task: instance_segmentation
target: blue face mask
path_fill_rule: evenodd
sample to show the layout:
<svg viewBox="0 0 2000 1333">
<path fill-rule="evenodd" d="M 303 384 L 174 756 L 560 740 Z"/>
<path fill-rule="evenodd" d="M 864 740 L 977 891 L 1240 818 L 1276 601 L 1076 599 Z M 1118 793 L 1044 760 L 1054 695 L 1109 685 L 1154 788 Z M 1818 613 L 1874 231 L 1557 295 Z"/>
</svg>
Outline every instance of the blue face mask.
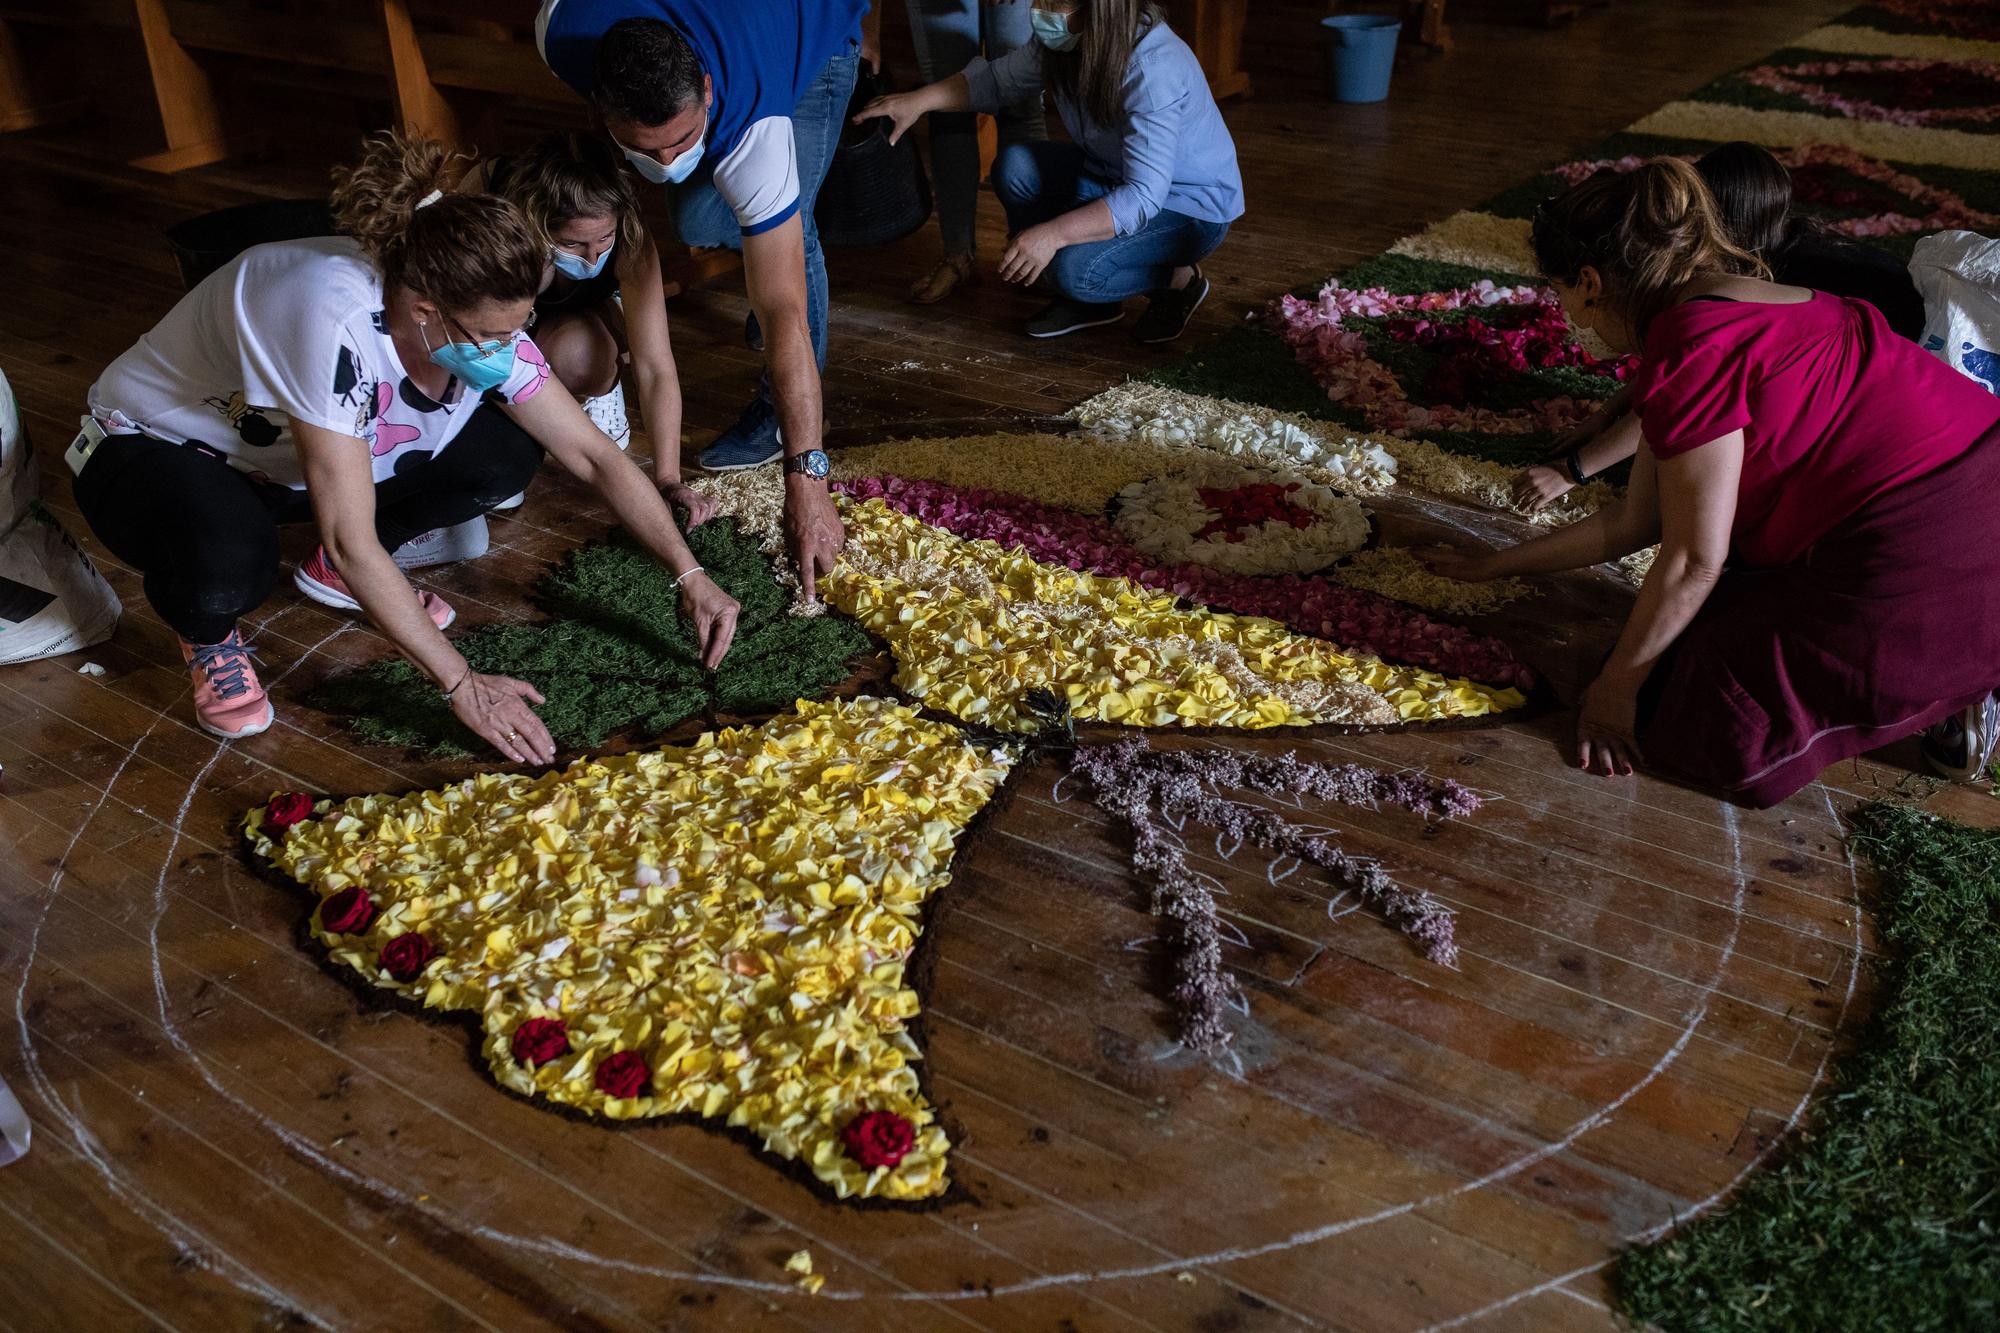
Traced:
<svg viewBox="0 0 2000 1333">
<path fill-rule="evenodd" d="M 662 163 L 648 154 L 617 144 L 626 159 L 641 177 L 654 184 L 680 184 L 690 176 L 702 160 L 708 126 L 705 118 L 701 135 L 692 146 L 667 163 Z"/>
<path fill-rule="evenodd" d="M 429 359 L 456 377 L 477 393 L 483 393 L 501 386 L 511 377 L 515 368 L 514 338 L 480 343 L 447 342 L 429 352 Z M 427 328 L 420 325 L 420 331 L 428 348 Z"/>
<path fill-rule="evenodd" d="M 596 278 L 603 270 L 614 247 L 608 247 L 598 255 L 594 262 L 585 259 L 560 247 L 552 247 L 551 254 L 554 265 L 559 272 L 574 280 L 580 281 Z"/>
<path fill-rule="evenodd" d="M 1062 51 L 1070 49 L 1081 39 L 1081 34 L 1071 32 L 1069 28 L 1069 15 L 1034 8 L 1031 12 L 1031 26 L 1035 37 L 1048 49 Z"/>
</svg>

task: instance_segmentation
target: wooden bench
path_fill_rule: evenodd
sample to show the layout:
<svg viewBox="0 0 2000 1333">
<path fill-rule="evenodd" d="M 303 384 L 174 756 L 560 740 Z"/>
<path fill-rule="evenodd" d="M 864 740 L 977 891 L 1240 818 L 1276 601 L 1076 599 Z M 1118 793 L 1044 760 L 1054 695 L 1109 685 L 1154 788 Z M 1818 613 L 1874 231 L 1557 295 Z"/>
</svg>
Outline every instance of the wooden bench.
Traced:
<svg viewBox="0 0 2000 1333">
<path fill-rule="evenodd" d="M 229 157 L 242 136 L 230 134 L 212 77 L 199 57 L 218 55 L 292 64 L 381 79 L 404 130 L 462 147 L 468 138 L 451 91 L 477 94 L 492 105 L 503 99 L 574 105 L 574 97 L 551 75 L 519 24 L 454 18 L 451 7 L 413 14 L 411 0 L 332 0 L 288 13 L 208 0 L 67 0 L 60 6 L 0 2 L 0 129 L 47 123 L 54 109 L 34 103 L 21 56 L 23 29 L 37 26 L 137 30 L 146 58 L 166 140 L 166 149 L 134 160 L 148 170 L 174 172 Z M 524 23 L 533 10 L 522 6 Z"/>
<path fill-rule="evenodd" d="M 75 114 L 84 104 L 36 101 L 21 38 L 22 28 L 56 27 L 85 32 L 108 29 L 136 30 L 145 54 L 166 140 L 165 150 L 133 159 L 133 166 L 170 173 L 216 162 L 251 146 L 243 132 L 230 133 L 214 82 L 201 57 L 251 58 L 381 80 L 402 130 L 462 148 L 498 140 L 500 113 L 525 99 L 575 112 L 578 100 L 550 72 L 526 34 L 535 6 L 516 1 L 520 22 L 467 19 L 447 0 L 413 11 L 411 0 L 321 0 L 291 14 L 208 0 L 66 0 L 60 9 L 0 0 L 0 130 L 31 128 Z M 669 296 L 741 267 L 734 251 L 710 250 L 663 256 Z"/>
</svg>

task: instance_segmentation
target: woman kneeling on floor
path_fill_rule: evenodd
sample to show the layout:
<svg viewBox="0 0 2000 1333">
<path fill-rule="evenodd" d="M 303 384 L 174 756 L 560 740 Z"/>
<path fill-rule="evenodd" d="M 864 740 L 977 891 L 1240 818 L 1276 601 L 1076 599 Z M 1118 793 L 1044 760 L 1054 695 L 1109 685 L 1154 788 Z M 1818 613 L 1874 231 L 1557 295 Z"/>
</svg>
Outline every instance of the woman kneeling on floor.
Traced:
<svg viewBox="0 0 2000 1333">
<path fill-rule="evenodd" d="M 449 156 L 440 145 L 384 135 L 369 141 L 359 166 L 338 174 L 332 206 L 343 236 L 256 245 L 204 280 L 90 388 L 90 418 L 72 453 L 77 504 L 100 541 L 143 574 L 148 602 L 177 634 L 193 671 L 197 719 L 206 730 L 232 739 L 265 731 L 274 718 L 237 623 L 269 597 L 279 575 L 278 525 L 316 521 L 321 544 L 294 575 L 300 589 L 322 604 L 361 611 L 442 690 L 457 718 L 511 760 L 546 763 L 555 749 L 530 704 L 543 701 L 528 683 L 474 672 L 442 634 L 455 612 L 432 592 L 416 592 L 388 554 L 415 534 L 468 521 L 526 486 L 545 449 L 602 496 L 614 515 L 678 577 L 682 600 L 710 666 L 722 660 L 734 631 L 737 604 L 700 572 L 659 493 L 563 390 L 527 331 L 548 260 L 547 247 L 512 204 L 486 195 L 441 195 Z"/>
<path fill-rule="evenodd" d="M 1709 189 L 1727 238 L 1770 270 L 1765 276 L 1778 283 L 1864 300 L 1878 308 L 1895 333 L 1913 342 L 1920 341 L 1925 320 L 1924 303 L 1906 266 L 1890 254 L 1835 234 L 1794 211 L 1792 183 L 1788 170 L 1768 149 L 1740 140 L 1712 149 L 1693 164 Z M 1582 483 L 1635 456 L 1641 432 L 1628 383 L 1558 445 L 1554 460 L 1524 469 L 1511 488 L 1516 506 L 1536 513 Z"/>
<path fill-rule="evenodd" d="M 680 452 L 682 400 L 671 344 L 659 250 L 639 215 L 639 208 L 616 148 L 602 136 L 556 132 L 520 154 L 496 157 L 472 169 L 458 188 L 495 194 L 516 205 L 548 247 L 549 268 L 535 306 L 535 339 L 555 377 L 579 397 L 590 419 L 622 449 L 630 437 L 622 386 L 629 380 L 643 409 L 654 452 L 655 483 L 698 524 L 715 514 L 715 501 L 683 484 Z"/>
<path fill-rule="evenodd" d="M 1967 537 L 1966 518 L 2000 508 L 2000 401 L 1894 332 L 1871 304 L 1763 280 L 1761 263 L 1727 239 L 1701 176 L 1679 160 L 1657 159 L 1625 176 L 1602 172 L 1543 206 L 1532 227 L 1536 257 L 1573 323 L 1596 332 L 1619 353 L 1645 352 L 1633 395 L 1644 436 L 1626 498 L 1557 533 L 1499 552 L 1439 558 L 1438 572 L 1473 580 L 1558 571 L 1614 560 L 1658 543 L 1659 554 L 1620 639 L 1580 704 L 1577 761 L 1595 774 L 1629 773 L 1640 763 L 1764 807 L 1786 799 L 1830 764 L 1938 724 L 1925 746 L 1933 766 L 1970 777 L 1990 756 L 2000 661 L 2000 545 Z"/>
<path fill-rule="evenodd" d="M 992 61 L 977 58 L 960 73 L 916 91 L 877 98 L 856 119 L 889 118 L 896 140 L 927 112 L 989 112 L 1052 92 L 1071 142 L 1031 141 L 1008 143 L 994 163 L 992 177 L 1013 237 L 999 267 L 1003 279 L 1026 285 L 1043 278 L 1061 297 L 1026 322 L 1030 336 L 1053 337 L 1121 320 L 1127 298 L 1150 293 L 1150 306 L 1131 331 L 1140 343 L 1162 343 L 1179 336 L 1210 289 L 1199 262 L 1215 250 L 1244 207 L 1235 147 L 1192 50 L 1168 28 L 1161 8 L 1149 0 L 1037 0 L 1032 15 L 1036 41 Z"/>
</svg>

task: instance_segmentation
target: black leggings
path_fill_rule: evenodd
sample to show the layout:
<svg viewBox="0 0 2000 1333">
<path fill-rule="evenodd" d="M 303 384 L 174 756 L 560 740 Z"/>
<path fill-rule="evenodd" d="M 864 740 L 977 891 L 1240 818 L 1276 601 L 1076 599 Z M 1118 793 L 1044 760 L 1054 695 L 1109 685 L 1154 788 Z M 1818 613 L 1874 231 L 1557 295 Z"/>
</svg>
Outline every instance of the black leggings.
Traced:
<svg viewBox="0 0 2000 1333">
<path fill-rule="evenodd" d="M 218 642 L 270 595 L 279 577 L 278 526 L 314 520 L 307 492 L 254 480 L 199 444 L 177 445 L 139 434 L 108 437 L 97 449 L 74 484 L 75 501 L 94 533 L 119 559 L 143 571 L 145 595 L 158 614 L 184 639 L 199 646 Z M 539 445 L 499 409 L 488 404 L 477 409 L 446 449 L 375 486 L 377 536 L 386 550 L 393 550 L 420 533 L 470 520 L 528 486 L 543 455 Z"/>
</svg>

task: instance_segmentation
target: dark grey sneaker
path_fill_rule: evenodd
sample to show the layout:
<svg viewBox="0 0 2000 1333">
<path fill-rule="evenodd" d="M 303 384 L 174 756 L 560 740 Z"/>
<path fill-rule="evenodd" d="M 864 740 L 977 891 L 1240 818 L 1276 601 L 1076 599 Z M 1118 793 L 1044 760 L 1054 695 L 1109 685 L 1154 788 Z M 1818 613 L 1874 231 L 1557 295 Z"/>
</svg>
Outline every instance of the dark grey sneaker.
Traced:
<svg viewBox="0 0 2000 1333">
<path fill-rule="evenodd" d="M 1095 304 L 1060 298 L 1027 319 L 1024 328 L 1029 337 L 1052 338 L 1066 335 L 1083 329 L 1115 323 L 1124 317 L 1122 303 Z"/>
<path fill-rule="evenodd" d="M 1927 729 L 1921 738 L 1921 751 L 1927 766 L 1939 775 L 1953 781 L 1972 782 L 1984 780 L 2000 738 L 2000 702 L 1989 694 L 1984 700 Z"/>
<path fill-rule="evenodd" d="M 1157 344 L 1169 342 L 1179 337 L 1210 290 L 1210 283 L 1197 267 L 1186 288 L 1167 289 L 1154 294 L 1147 309 L 1133 325 L 1131 335 L 1134 341 L 1144 344 Z"/>
</svg>

